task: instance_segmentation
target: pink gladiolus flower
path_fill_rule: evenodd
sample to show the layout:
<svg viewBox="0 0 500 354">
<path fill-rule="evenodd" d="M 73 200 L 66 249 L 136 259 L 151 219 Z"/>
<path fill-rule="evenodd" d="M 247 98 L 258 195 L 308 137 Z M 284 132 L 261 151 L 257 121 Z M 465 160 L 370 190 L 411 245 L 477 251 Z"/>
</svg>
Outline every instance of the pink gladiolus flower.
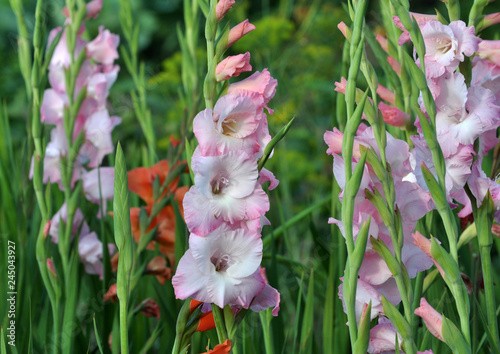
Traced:
<svg viewBox="0 0 500 354">
<path fill-rule="evenodd" d="M 224 222 L 231 224 L 244 220 L 250 220 L 257 219 L 269 209 L 269 199 L 257 181 L 258 175 L 256 159 L 243 152 L 229 152 L 225 155 L 202 157 L 196 151 L 192 159 L 192 168 L 195 173 L 195 184 L 184 197 L 184 212 L 186 222 L 190 231 L 201 236 L 205 236 L 217 228 Z"/>
<path fill-rule="evenodd" d="M 103 4 L 103 0 L 93 0 L 86 4 L 87 16 L 86 14 L 87 19 L 94 18 L 96 18 L 99 14 L 102 8 Z"/>
<path fill-rule="evenodd" d="M 500 107 L 495 105 L 496 99 L 491 91 L 480 86 L 466 88 L 465 81 L 463 74 L 458 73 L 445 75 L 436 82 L 439 87 L 439 94 L 435 100 L 438 111 L 436 115 L 436 130 L 439 137 L 440 145 L 454 143 L 456 147 L 459 144 L 472 145 L 477 138 L 486 131 L 500 126 Z M 453 149 L 449 152 L 454 153 Z"/>
<path fill-rule="evenodd" d="M 395 72 L 399 75 L 401 75 L 401 64 L 393 57 L 388 55 L 387 60 L 391 67 L 394 71 Z"/>
<path fill-rule="evenodd" d="M 477 51 L 480 40 L 474 33 L 475 31 L 473 26 L 467 28 L 463 21 L 452 21 L 448 27 L 437 21 L 430 21 L 420 26 L 426 49 L 426 53 L 425 57 L 426 63 L 426 75 L 430 78 L 436 78 L 444 74 L 446 71 L 453 72 L 464 59 L 464 55 L 471 56 Z"/>
<path fill-rule="evenodd" d="M 388 43 L 387 38 L 379 34 L 377 34 L 376 37 L 376 39 L 379 44 L 385 52 L 388 52 Z"/>
<path fill-rule="evenodd" d="M 273 306 L 272 315 L 277 317 L 280 307 L 279 308 L 280 301 L 280 293 L 275 289 L 269 285 L 265 271 L 266 268 L 260 267 L 260 273 L 265 282 L 265 286 L 263 290 L 253 299 L 251 304 L 250 309 L 255 312 L 259 312 Z"/>
<path fill-rule="evenodd" d="M 496 24 L 500 23 L 500 13 L 498 12 L 496 13 L 494 13 L 486 15 L 483 20 L 483 24 L 481 29 L 483 29 Z"/>
<path fill-rule="evenodd" d="M 383 313 L 383 307 L 381 301 L 381 296 L 379 292 L 372 286 L 368 283 L 358 278 L 357 284 L 356 299 L 355 305 L 356 313 L 356 318 L 358 322 L 363 310 L 364 304 L 372 303 L 370 320 L 372 320 L 376 317 L 381 313 Z M 339 292 L 338 294 L 343 303 L 344 308 L 344 312 L 346 312 L 345 303 L 343 300 L 343 283 L 339 287 Z M 340 279 L 343 281 L 343 278 Z"/>
<path fill-rule="evenodd" d="M 265 287 L 265 283 L 260 274 L 259 267 L 262 257 L 262 241 L 259 235 L 251 233 L 242 229 L 238 230 L 230 230 L 218 229 L 204 238 L 191 233 L 189 240 L 189 248 L 179 262 L 176 273 L 172 279 L 172 284 L 175 291 L 176 298 L 185 299 L 189 297 L 202 302 L 213 303 L 222 308 L 227 304 L 240 306 L 248 309 L 252 301 Z"/>
<path fill-rule="evenodd" d="M 110 117 L 107 110 L 102 110 L 93 114 L 85 120 L 84 127 L 86 141 L 83 146 L 80 154 L 82 161 L 88 161 L 88 166 L 94 168 L 100 165 L 104 156 L 114 151 L 114 147 L 111 137 L 111 132 L 117 124 L 122 120 L 117 117 Z"/>
<path fill-rule="evenodd" d="M 87 56 L 97 62 L 105 65 L 109 65 L 113 64 L 114 60 L 118 58 L 117 48 L 119 44 L 119 36 L 117 35 L 111 34 L 109 30 L 105 30 L 103 26 L 99 26 L 99 35 L 92 41 L 87 44 L 86 48 Z"/>
<path fill-rule="evenodd" d="M 483 59 L 487 59 L 494 63 L 495 65 L 500 66 L 500 40 L 482 40 L 478 46 L 477 55 Z"/>
<path fill-rule="evenodd" d="M 65 224 L 67 221 L 67 205 L 63 204 L 59 211 L 52 217 L 51 225 L 48 233 L 51 237 L 52 242 L 58 243 L 59 239 L 59 235 L 60 223 L 61 219 Z M 77 208 L 73 217 L 73 224 L 71 230 L 71 235 L 72 239 L 79 231 L 81 235 L 85 235 L 89 233 L 89 227 L 84 220 L 84 216 L 80 209 Z"/>
<path fill-rule="evenodd" d="M 421 298 L 420 307 L 415 310 L 415 314 L 419 316 L 423 319 L 426 326 L 429 331 L 437 338 L 442 341 L 444 341 L 442 334 L 442 324 L 443 316 L 439 313 L 427 302 L 425 298 Z"/>
<path fill-rule="evenodd" d="M 379 96 L 384 100 L 390 104 L 394 106 L 396 105 L 395 100 L 395 93 L 387 88 L 379 84 L 376 91 Z"/>
<path fill-rule="evenodd" d="M 268 70 L 266 68 L 261 72 L 256 72 L 249 77 L 241 81 L 234 83 L 230 84 L 228 88 L 228 94 L 235 94 L 249 92 L 256 92 L 263 97 L 265 106 L 271 115 L 274 111 L 268 108 L 267 104 L 274 96 L 276 91 L 277 81 L 276 79 L 272 78 Z"/>
<path fill-rule="evenodd" d="M 334 91 L 338 92 L 345 95 L 347 84 L 347 80 L 343 77 L 342 77 L 340 82 L 335 82 L 335 87 Z"/>
<path fill-rule="evenodd" d="M 100 219 L 101 215 L 105 215 L 106 211 L 106 201 L 113 199 L 114 191 L 114 180 L 115 174 L 114 167 L 103 167 L 98 170 L 97 168 L 85 173 L 82 178 L 83 190 L 86 198 L 93 203 L 98 204 L 101 206 L 97 216 Z M 103 205 L 101 205 L 101 197 L 102 199 Z M 99 179 L 99 173 L 100 175 L 100 182 Z"/>
<path fill-rule="evenodd" d="M 95 232 L 92 232 L 89 234 L 81 236 L 78 246 L 78 250 L 80 258 L 83 263 L 85 267 L 85 271 L 89 274 L 95 274 L 99 275 L 102 281 L 103 276 L 102 251 L 102 242 L 98 240 L 97 236 Z M 111 244 L 108 244 L 108 248 L 111 256 L 115 250 L 115 245 Z"/>
<path fill-rule="evenodd" d="M 443 278 L 444 278 L 444 272 L 440 265 L 432 258 L 431 249 L 431 240 L 423 236 L 420 232 L 416 231 L 412 236 L 414 244 L 422 250 L 432 261 L 433 262 Z"/>
<path fill-rule="evenodd" d="M 55 48 L 50 62 L 49 69 L 51 70 L 56 67 L 62 67 L 67 68 L 71 62 L 70 55 L 67 45 L 66 31 L 61 28 L 63 27 L 57 27 L 50 32 L 47 47 L 51 47 L 50 46 L 57 35 L 61 31 L 63 31 L 59 41 Z M 77 58 L 87 43 L 78 35 L 76 40 L 76 44 L 75 49 L 74 58 Z"/>
<path fill-rule="evenodd" d="M 396 336 L 397 336 L 399 345 L 401 345 L 402 340 L 401 336 L 389 319 L 381 316 L 377 325 L 370 330 L 370 335 L 369 344 L 367 352 L 373 354 L 378 354 L 393 351 L 395 351 L 396 343 Z"/>
<path fill-rule="evenodd" d="M 53 259 L 47 258 L 47 266 L 48 270 L 52 273 L 54 277 L 57 277 L 56 271 L 52 260 Z"/>
<path fill-rule="evenodd" d="M 220 155 L 231 151 L 243 151 L 251 155 L 259 151 L 260 147 L 257 134 L 257 128 L 261 119 L 265 119 L 265 116 L 262 112 L 262 107 L 264 103 L 262 96 L 252 91 L 251 93 L 234 95 L 230 94 L 221 97 L 216 103 L 213 112 L 209 107 L 198 114 L 193 121 L 193 131 L 198 140 L 202 156 Z"/>
<path fill-rule="evenodd" d="M 245 35 L 250 32 L 256 28 L 253 24 L 249 23 L 248 19 L 247 19 L 230 29 L 228 41 L 227 48 L 231 47 L 233 44 Z"/>
<path fill-rule="evenodd" d="M 86 4 L 86 11 L 87 11 L 86 15 L 86 19 L 95 18 L 98 16 L 102 8 L 103 4 L 103 0 L 93 0 Z M 69 20 L 70 15 L 68 10 L 65 6 L 62 12 L 67 19 Z"/>
<path fill-rule="evenodd" d="M 227 80 L 233 77 L 239 76 L 241 72 L 249 71 L 253 70 L 249 62 L 250 60 L 250 53 L 246 52 L 245 54 L 241 54 L 234 56 L 230 56 L 225 59 L 218 64 L 216 68 L 216 80 L 219 82 Z"/>
<path fill-rule="evenodd" d="M 216 12 L 217 20 L 220 21 L 226 14 L 231 8 L 234 5 L 235 1 L 235 0 L 219 0 L 219 1 L 216 6 Z"/>
<path fill-rule="evenodd" d="M 392 126 L 397 127 L 405 127 L 411 120 L 410 116 L 408 113 L 401 111 L 398 107 L 393 107 L 382 102 L 379 103 L 379 108 L 382 113 L 383 118 L 386 123 Z"/>
<path fill-rule="evenodd" d="M 279 182 L 276 178 L 272 172 L 264 168 L 262 168 L 258 182 L 258 183 L 262 185 L 266 182 L 270 181 L 269 190 L 272 190 L 278 186 Z"/>
<path fill-rule="evenodd" d="M 500 219 L 500 184 L 488 178 L 482 169 L 481 166 L 483 160 L 481 156 L 474 163 L 472 167 L 472 172 L 470 177 L 467 183 L 472 193 L 476 199 L 476 203 L 477 207 L 481 206 L 486 195 L 489 189 L 496 210 L 495 215 L 495 219 L 498 223 Z"/>
<path fill-rule="evenodd" d="M 432 15 L 410 12 L 411 17 L 415 20 L 416 20 L 420 28 L 421 27 L 427 22 L 432 21 L 437 21 L 438 19 L 437 15 Z M 411 40 L 410 35 L 406 28 L 402 25 L 401 21 L 398 16 L 393 16 L 393 20 L 395 24 L 399 29 L 403 31 L 403 32 L 400 36 L 398 43 L 400 46 L 407 42 L 407 41 Z"/>
<path fill-rule="evenodd" d="M 343 35 L 347 40 L 348 36 L 348 30 L 350 33 L 350 30 L 345 23 L 346 22 L 341 21 L 337 26 L 337 27 L 342 33 Z"/>
</svg>

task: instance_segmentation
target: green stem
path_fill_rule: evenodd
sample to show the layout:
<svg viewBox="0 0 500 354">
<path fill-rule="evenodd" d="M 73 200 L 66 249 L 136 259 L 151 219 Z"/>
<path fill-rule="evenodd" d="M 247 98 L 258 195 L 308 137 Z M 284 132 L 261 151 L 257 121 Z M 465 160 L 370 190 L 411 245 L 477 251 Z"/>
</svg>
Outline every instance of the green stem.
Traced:
<svg viewBox="0 0 500 354">
<path fill-rule="evenodd" d="M 493 284 L 492 266 L 491 259 L 491 245 L 486 245 L 484 246 L 480 246 L 480 253 L 484 284 L 485 295 L 486 303 L 486 307 L 488 326 L 491 332 L 494 343 L 490 343 L 496 346 L 497 350 L 500 349 L 500 340 L 496 313 L 495 294 Z"/>
<path fill-rule="evenodd" d="M 223 310 L 216 305 L 212 303 L 212 311 L 217 332 L 219 343 L 223 343 L 227 338 L 228 340 L 228 336 L 224 320 L 223 314 L 222 312 Z"/>
</svg>

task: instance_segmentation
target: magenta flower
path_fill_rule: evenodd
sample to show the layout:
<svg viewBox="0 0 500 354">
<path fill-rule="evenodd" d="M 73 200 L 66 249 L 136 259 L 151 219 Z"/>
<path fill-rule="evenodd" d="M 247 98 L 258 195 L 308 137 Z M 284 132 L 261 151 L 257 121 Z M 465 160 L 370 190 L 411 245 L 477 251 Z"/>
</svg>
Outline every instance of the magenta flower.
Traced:
<svg viewBox="0 0 500 354">
<path fill-rule="evenodd" d="M 200 237 L 191 233 L 189 240 L 189 248 L 179 262 L 176 273 L 172 279 L 172 284 L 174 288 L 176 297 L 183 300 L 189 297 L 202 302 L 213 303 L 222 308 L 227 304 L 240 306 L 248 309 L 252 301 L 265 287 L 265 283 L 260 273 L 259 267 L 262 257 L 262 241 L 259 236 L 242 229 L 238 230 L 228 230 L 220 228 L 205 237 Z"/>
</svg>

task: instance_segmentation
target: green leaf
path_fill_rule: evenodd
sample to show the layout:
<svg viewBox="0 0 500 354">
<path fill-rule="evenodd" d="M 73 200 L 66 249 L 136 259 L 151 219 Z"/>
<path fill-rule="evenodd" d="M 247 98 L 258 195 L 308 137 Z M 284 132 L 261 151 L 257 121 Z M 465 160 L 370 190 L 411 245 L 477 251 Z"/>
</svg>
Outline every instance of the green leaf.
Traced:
<svg viewBox="0 0 500 354">
<path fill-rule="evenodd" d="M 447 345 L 451 348 L 454 353 L 461 353 L 466 354 L 471 353 L 470 347 L 461 333 L 455 325 L 447 317 L 443 316 L 442 328 L 442 332 L 443 338 Z"/>
<path fill-rule="evenodd" d="M 400 274 L 400 266 L 395 257 L 384 242 L 371 236 L 371 241 L 373 249 L 377 252 L 387 265 L 392 274 L 395 276 Z"/>
<path fill-rule="evenodd" d="M 412 332 L 411 334 L 411 329 L 409 324 L 403 316 L 396 308 L 392 303 L 390 303 L 382 294 L 382 301 L 384 313 L 391 321 L 403 338 L 404 340 L 411 338 Z M 407 341 L 411 343 L 411 340 Z"/>
<path fill-rule="evenodd" d="M 312 269 L 309 281 L 306 302 L 302 324 L 300 344 L 299 353 L 312 353 L 313 337 L 314 308 L 314 270 Z"/>
<path fill-rule="evenodd" d="M 370 336 L 370 329 L 371 307 L 371 300 L 365 310 L 364 308 L 362 313 L 358 329 L 358 337 L 353 347 L 353 353 L 366 353 L 368 348 Z"/>
<path fill-rule="evenodd" d="M 263 156 L 259 159 L 258 164 L 258 170 L 261 171 L 265 164 L 272 152 L 277 143 L 286 135 L 290 128 L 295 118 L 296 117 L 292 117 L 292 118 L 272 139 L 267 145 L 264 151 L 264 152 Z"/>
<path fill-rule="evenodd" d="M 296 353 L 296 346 L 298 335 L 300 319 L 300 316 L 302 304 L 302 297 L 304 281 L 304 272 L 302 272 L 298 293 L 296 309 L 296 319 L 294 328 L 293 341 L 293 348 L 292 353 Z"/>
<path fill-rule="evenodd" d="M 95 314 L 94 312 L 93 317 L 94 331 L 96 339 L 96 340 L 98 347 L 100 353 L 103 354 L 102 346 L 101 345 L 101 341 L 99 336 L 99 332 L 98 332 L 96 323 L 95 318 Z"/>
<path fill-rule="evenodd" d="M 118 143 L 116 154 L 115 165 L 114 198 L 113 206 L 114 220 L 114 232 L 115 242 L 119 251 L 119 257 L 117 277 L 117 294 L 119 299 L 120 313 L 120 335 L 121 349 L 123 353 L 128 353 L 128 300 L 130 288 L 130 280 L 134 259 L 133 251 L 134 243 L 131 232 L 128 181 L 127 171 L 123 152 L 120 144 Z"/>
</svg>

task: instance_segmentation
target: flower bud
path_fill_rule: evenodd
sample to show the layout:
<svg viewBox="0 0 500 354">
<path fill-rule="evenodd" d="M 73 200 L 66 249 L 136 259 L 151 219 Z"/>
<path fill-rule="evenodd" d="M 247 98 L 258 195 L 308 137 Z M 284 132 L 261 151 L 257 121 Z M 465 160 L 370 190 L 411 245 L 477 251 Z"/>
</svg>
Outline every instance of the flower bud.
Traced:
<svg viewBox="0 0 500 354">
<path fill-rule="evenodd" d="M 250 53 L 246 52 L 245 54 L 241 54 L 234 56 L 230 56 L 225 59 L 218 64 L 216 68 L 216 80 L 219 82 L 227 80 L 232 77 L 236 77 L 240 75 L 241 72 L 247 71 L 251 71 L 252 68 L 249 62 L 250 60 Z"/>
<path fill-rule="evenodd" d="M 253 24 L 249 23 L 248 19 L 245 20 L 232 28 L 231 29 L 229 33 L 227 48 L 231 47 L 233 44 L 245 35 L 250 32 L 256 28 Z"/>
<path fill-rule="evenodd" d="M 437 338 L 442 341 L 444 341 L 442 333 L 442 328 L 443 316 L 439 313 L 427 302 L 425 298 L 421 298 L 420 307 L 415 310 L 415 314 L 419 316 L 423 319 L 426 326 L 429 331 Z"/>
<path fill-rule="evenodd" d="M 235 1 L 236 0 L 220 0 L 217 4 L 216 8 L 216 12 L 217 20 L 220 21 L 226 14 L 231 8 L 234 5 Z"/>
</svg>

